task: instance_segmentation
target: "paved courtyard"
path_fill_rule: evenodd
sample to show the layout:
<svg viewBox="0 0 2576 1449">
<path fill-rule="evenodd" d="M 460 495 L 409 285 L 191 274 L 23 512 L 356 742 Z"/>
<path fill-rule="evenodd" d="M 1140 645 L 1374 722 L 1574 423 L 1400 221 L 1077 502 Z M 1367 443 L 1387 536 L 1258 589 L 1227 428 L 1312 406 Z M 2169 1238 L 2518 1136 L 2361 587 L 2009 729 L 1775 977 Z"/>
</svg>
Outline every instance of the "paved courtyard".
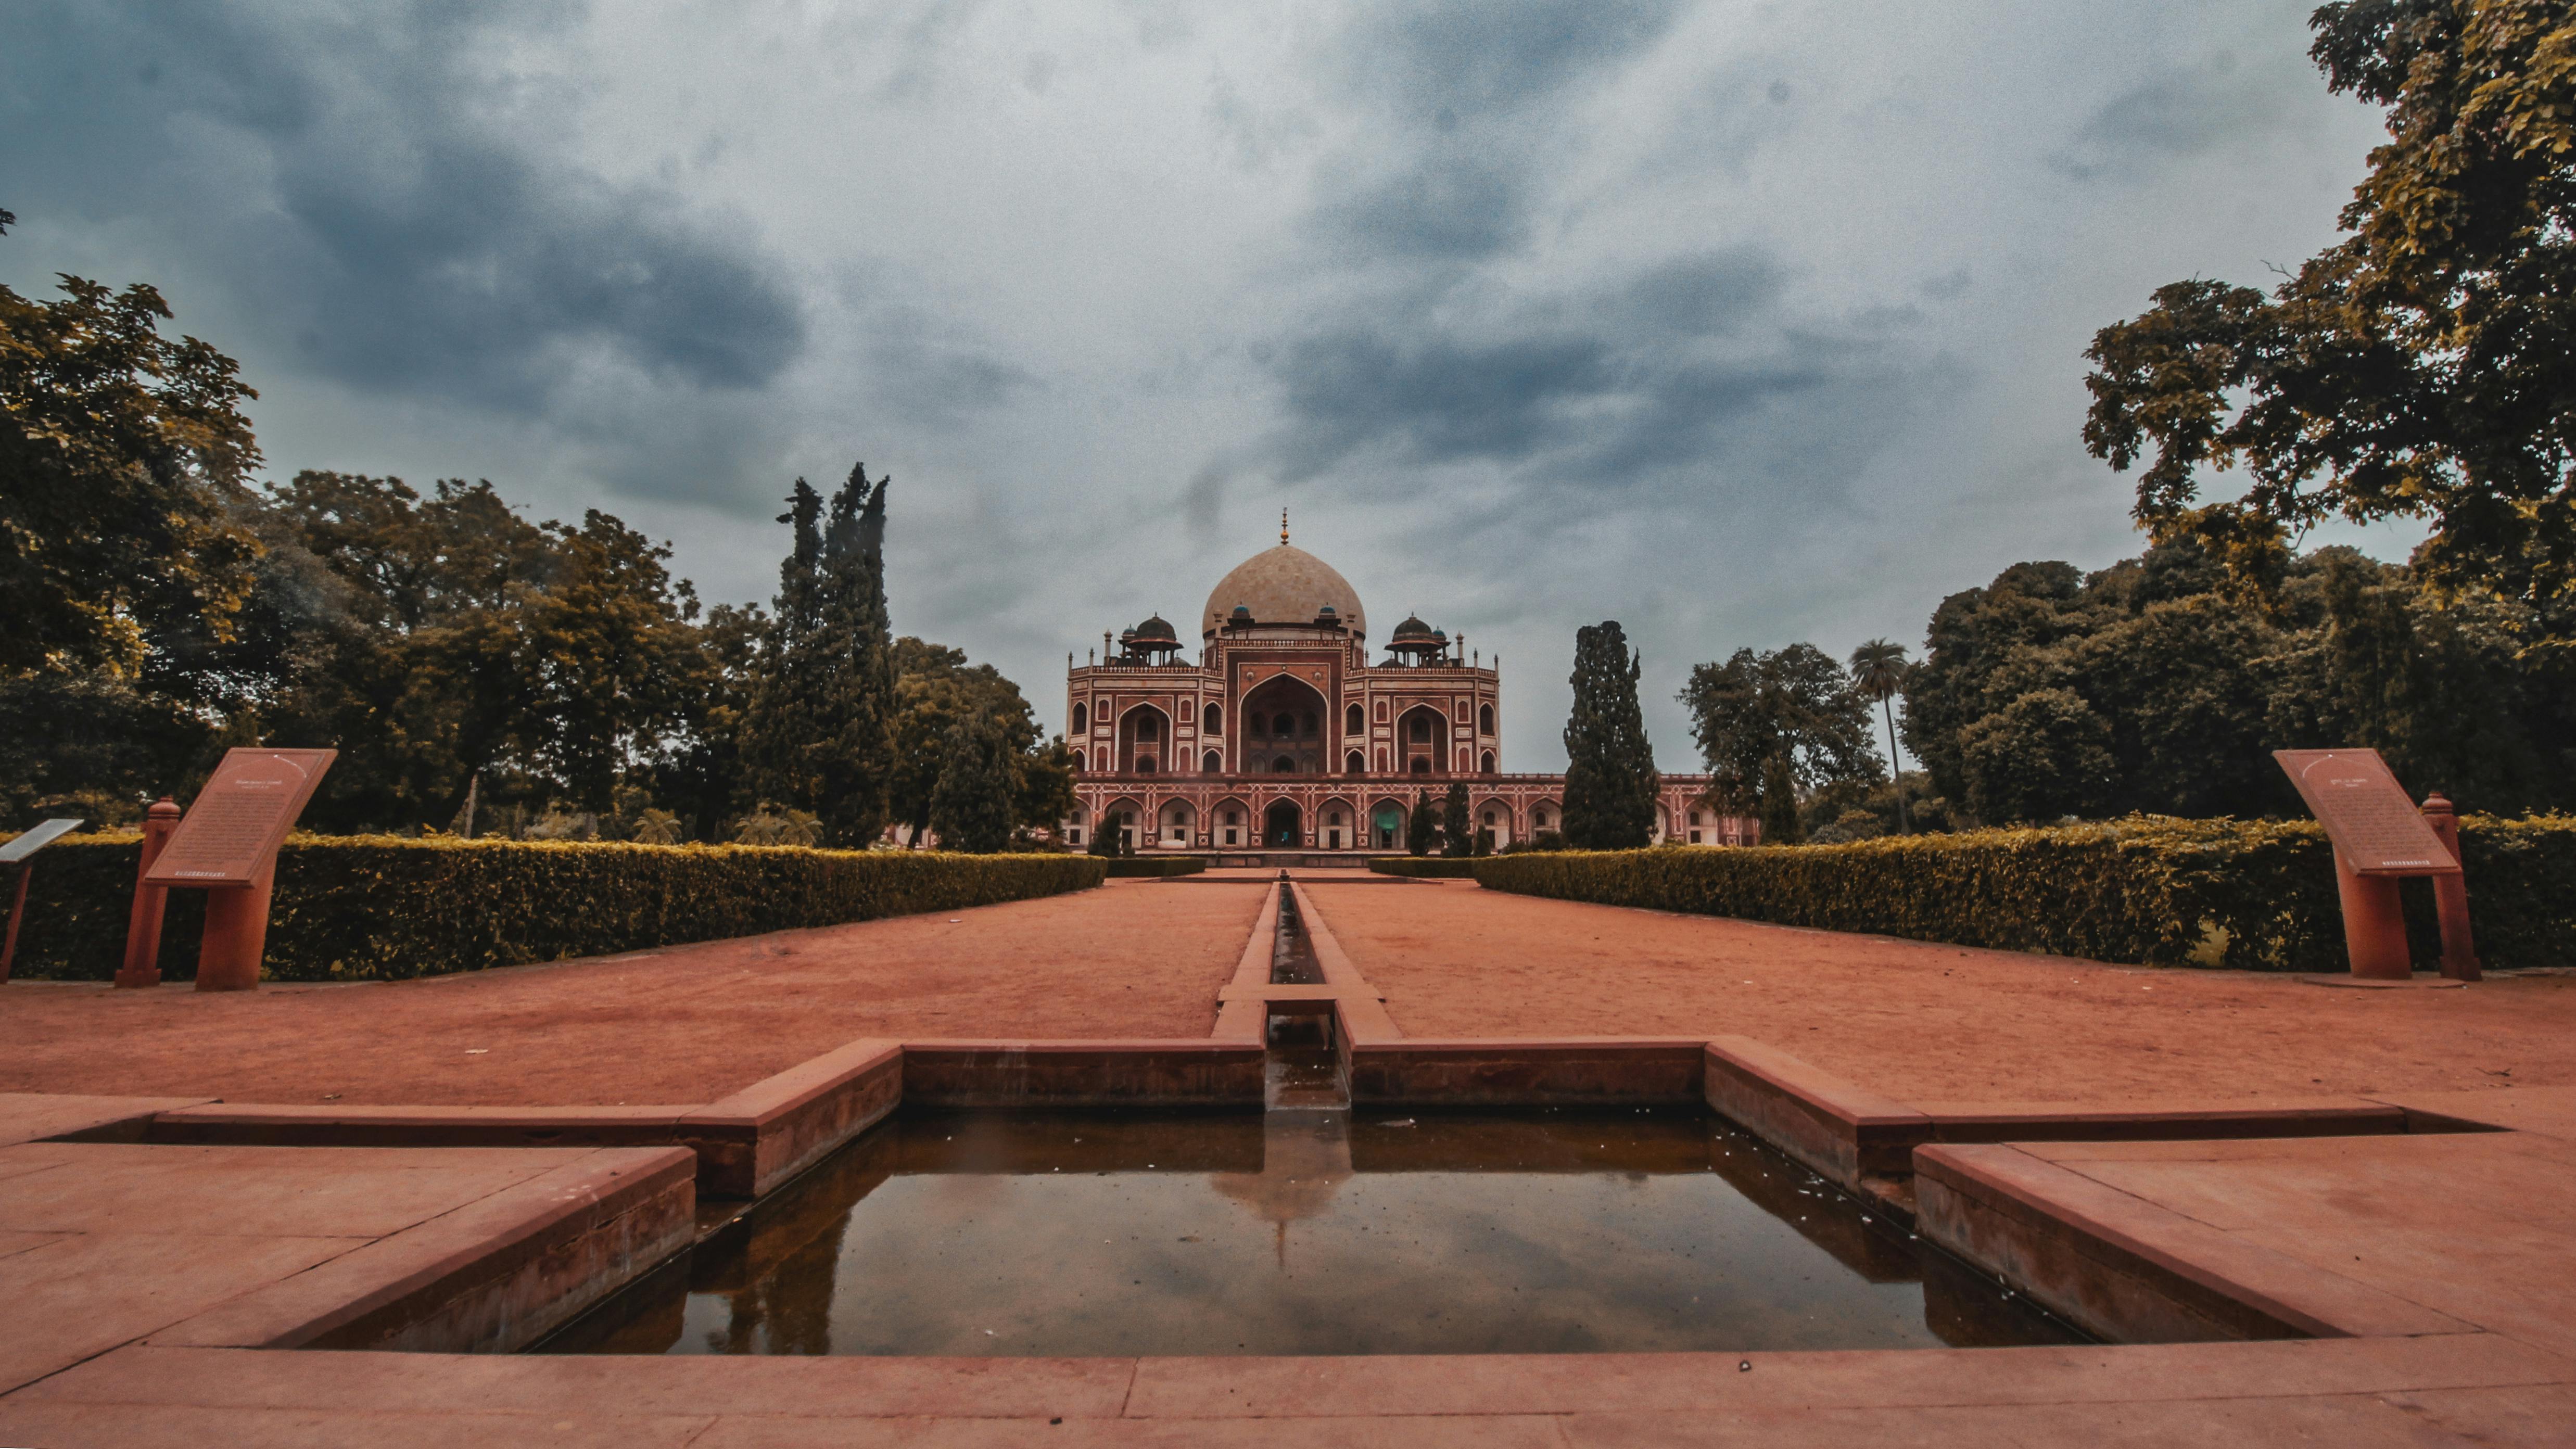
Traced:
<svg viewBox="0 0 2576 1449">
<path fill-rule="evenodd" d="M 2503 977 L 2458 990 L 2373 991 L 2306 986 L 2285 975 L 2135 967 L 1500 894 L 1461 881 L 1396 889 L 1334 885 L 1320 872 L 1307 883 L 1331 927 L 1408 1037 L 1744 1034 L 1900 1100 L 2075 1102 L 2489 1089 L 2576 1083 L 2576 976 Z"/>
<path fill-rule="evenodd" d="M 143 991 L 23 982 L 0 987 L 0 1091 L 181 1095 L 244 1101 L 470 1105 L 707 1102 L 860 1037 L 1206 1037 L 1214 1021 L 1216 992 L 1234 969 L 1265 893 L 1258 884 L 1160 887 L 1153 881 L 1119 881 L 1076 895 L 676 947 L 593 960 L 395 983 L 308 987 L 269 985 L 254 993 L 202 994 L 183 984 Z"/>
</svg>

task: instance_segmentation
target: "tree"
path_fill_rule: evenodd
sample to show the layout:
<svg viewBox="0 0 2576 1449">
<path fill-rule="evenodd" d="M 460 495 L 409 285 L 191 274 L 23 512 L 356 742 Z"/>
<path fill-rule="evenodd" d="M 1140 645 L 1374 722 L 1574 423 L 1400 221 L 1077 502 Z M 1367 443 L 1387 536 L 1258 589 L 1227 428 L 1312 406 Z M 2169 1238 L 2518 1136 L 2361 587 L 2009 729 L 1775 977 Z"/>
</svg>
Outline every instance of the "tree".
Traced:
<svg viewBox="0 0 2576 1449">
<path fill-rule="evenodd" d="M 204 766 L 231 696 L 267 689 L 270 680 L 237 670 L 266 662 L 245 653 L 220 662 L 205 648 L 174 657 L 157 647 L 184 631 L 212 646 L 231 646 L 262 546 L 243 516 L 257 505 L 245 482 L 261 458 L 240 403 L 255 396 L 231 359 L 193 336 L 170 340 L 159 329 L 173 315 L 155 288 L 137 284 L 118 291 L 66 274 L 60 301 L 36 302 L 0 285 L 0 621 L 0 810 L 21 815 L 46 799 L 79 801 L 81 815 L 106 820 L 131 818 L 144 794 L 181 787 L 183 772 Z"/>
<path fill-rule="evenodd" d="M 1790 845 L 1801 843 L 1804 837 L 1795 776 L 1788 752 L 1774 752 L 1762 761 L 1757 807 L 1761 844 Z"/>
<path fill-rule="evenodd" d="M 1016 794 L 1012 765 L 1015 754 L 1002 724 L 989 715 L 979 714 L 953 724 L 948 733 L 943 766 L 930 803 L 930 824 L 944 849 L 982 855 L 1008 849 L 1016 822 Z"/>
<path fill-rule="evenodd" d="M 1463 780 L 1453 780 L 1448 787 L 1443 800 L 1441 816 L 1441 829 L 1444 845 L 1444 854 L 1453 857 L 1465 857 L 1475 853 L 1473 832 L 1470 827 L 1470 813 L 1467 786 Z"/>
<path fill-rule="evenodd" d="M 2020 696 L 2003 710 L 1978 721 L 1967 730 L 1962 741 L 1969 807 L 1986 822 L 2050 821 L 2065 816 L 2101 815 L 2112 791 L 2111 727 L 2071 690 L 2046 688 Z"/>
<path fill-rule="evenodd" d="M 1713 778 L 1708 798 L 1722 808 L 1757 814 L 1765 821 L 1765 841 L 1784 844 L 1797 835 L 1797 795 L 1839 782 L 1876 779 L 1882 769 L 1870 742 L 1865 700 L 1848 673 L 1813 645 L 1801 643 L 1768 652 L 1740 648 L 1726 663 L 1697 665 L 1679 698 L 1692 711 L 1694 735 Z"/>
<path fill-rule="evenodd" d="M 1615 621 L 1579 628 L 1573 673 L 1573 705 L 1563 737 L 1569 759 L 1564 798 L 1564 836 L 1578 849 L 1628 849 L 1644 847 L 1651 837 L 1659 785 L 1636 691 L 1642 662 L 1629 651 L 1621 626 Z"/>
<path fill-rule="evenodd" d="M 783 564 L 770 637 L 745 712 L 745 752 L 764 794 L 816 813 L 834 844 L 865 845 L 882 831 L 888 785 L 894 773 L 892 730 L 895 678 L 881 573 L 887 478 L 868 483 L 861 463 L 830 501 L 828 519 L 820 497 L 800 477 L 779 520 L 793 527 L 791 552 Z"/>
<path fill-rule="evenodd" d="M 1879 637 L 1857 647 L 1850 660 L 1851 675 L 1862 696 L 1880 703 L 1889 744 L 1889 773 L 1891 782 L 1897 786 L 1896 801 L 1900 833 L 1912 833 L 1897 765 L 1899 755 L 1891 700 L 1904 686 L 1907 667 L 1905 647 Z"/>
<path fill-rule="evenodd" d="M 2439 603 L 2492 591 L 2534 612 L 2542 645 L 2563 652 L 2576 642 L 2576 322 L 2565 301 L 2576 273 L 2576 19 L 2564 5 L 2525 0 L 2338 0 L 2314 12 L 2312 56 L 2332 89 L 2386 107 L 2389 137 L 2339 218 L 2344 238 L 2305 262 L 2270 293 L 2203 279 L 2159 287 L 2147 314 L 2101 330 L 2089 351 L 2087 448 L 2124 471 L 2145 458 L 2135 515 L 2160 543 L 2191 537 L 2208 546 L 2240 585 L 2271 590 L 2288 564 L 2287 537 L 2325 519 L 2424 518 L 2431 529 L 2414 562 Z M 2239 470 L 2251 483 L 2241 500 L 2201 504 L 2201 479 L 2212 470 Z"/>
<path fill-rule="evenodd" d="M 1406 833 L 1408 853 L 1417 857 L 1429 855 L 1439 836 L 1439 820 L 1433 806 L 1427 789 L 1417 790 L 1417 797 L 1409 816 Z"/>
<path fill-rule="evenodd" d="M 892 733 L 892 771 L 888 793 L 890 818 L 917 833 L 929 825 L 930 798 L 943 764 L 946 733 L 959 720 L 979 715 L 991 717 L 1009 744 L 1017 824 L 1030 829 L 1052 828 L 1070 816 L 1075 806 L 1073 752 L 1060 740 L 1042 745 L 1035 716 L 1017 685 L 990 665 L 969 665 L 965 652 L 907 636 L 894 641 L 893 656 L 897 677 Z"/>
<path fill-rule="evenodd" d="M 1122 823 L 1117 813 L 1105 807 L 1093 822 L 1092 836 L 1086 847 L 1086 853 L 1097 857 L 1116 858 L 1127 854 Z"/>
<path fill-rule="evenodd" d="M 238 380 L 236 362 L 192 336 L 172 342 L 158 328 L 173 315 L 155 288 L 137 283 L 116 294 L 95 281 L 61 276 L 64 300 L 41 304 L 0 286 L 0 505 L 0 670 L 17 677 L 38 671 L 106 671 L 128 679 L 141 673 L 154 634 L 180 619 L 195 619 L 221 638 L 244 600 L 258 543 L 234 515 L 252 500 L 244 483 L 261 458 L 240 403 L 258 395 Z"/>
</svg>

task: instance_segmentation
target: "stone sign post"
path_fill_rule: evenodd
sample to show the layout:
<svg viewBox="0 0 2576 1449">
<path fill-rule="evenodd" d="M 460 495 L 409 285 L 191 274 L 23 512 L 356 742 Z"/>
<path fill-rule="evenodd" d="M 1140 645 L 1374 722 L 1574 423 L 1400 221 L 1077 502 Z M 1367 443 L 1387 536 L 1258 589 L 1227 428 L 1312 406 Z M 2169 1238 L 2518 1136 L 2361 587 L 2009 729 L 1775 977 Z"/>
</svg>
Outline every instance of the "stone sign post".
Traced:
<svg viewBox="0 0 2576 1449">
<path fill-rule="evenodd" d="M 124 960 L 113 982 L 116 989 L 158 986 L 162 977 L 157 960 L 168 888 L 148 883 L 151 870 L 181 816 L 180 808 L 166 795 L 147 809 Z"/>
<path fill-rule="evenodd" d="M 201 991 L 256 989 L 263 954 L 277 851 L 337 753 L 333 749 L 231 749 L 145 871 L 137 892 L 136 921 L 148 912 L 140 891 L 152 888 L 191 887 L 210 891 L 195 987 Z M 157 910 L 150 910 L 156 930 L 146 948 L 157 956 Z M 135 942 L 129 941 L 128 966 L 133 965 Z"/>
<path fill-rule="evenodd" d="M 2277 750 L 2275 756 L 2332 840 L 2352 975 L 2364 979 L 2409 980 L 2412 967 L 2397 883 L 2409 875 L 2434 877 L 2443 921 L 2444 975 L 2475 979 L 2476 963 L 2470 952 L 2465 890 L 2455 849 L 2405 793 L 2375 749 Z M 2448 822 L 2448 801 L 2442 800 L 2442 814 Z"/>
<path fill-rule="evenodd" d="M 12 866 L 15 878 L 4 936 L 0 936 L 0 984 L 8 981 L 13 966 L 15 949 L 32 869 L 31 857 L 45 846 L 84 823 L 79 819 L 56 818 L 47 820 L 0 845 L 0 866 Z"/>
</svg>

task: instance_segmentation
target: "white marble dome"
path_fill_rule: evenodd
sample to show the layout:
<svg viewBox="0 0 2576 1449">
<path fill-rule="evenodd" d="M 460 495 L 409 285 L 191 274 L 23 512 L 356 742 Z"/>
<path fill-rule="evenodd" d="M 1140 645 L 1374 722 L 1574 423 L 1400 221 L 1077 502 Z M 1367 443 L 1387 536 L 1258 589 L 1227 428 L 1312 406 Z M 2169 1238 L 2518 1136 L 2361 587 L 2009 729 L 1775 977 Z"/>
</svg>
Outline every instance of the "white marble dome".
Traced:
<svg viewBox="0 0 2576 1449">
<path fill-rule="evenodd" d="M 1355 633 L 1366 635 L 1365 613 L 1355 590 L 1334 568 L 1308 552 L 1284 543 L 1255 554 L 1227 574 L 1212 591 L 1203 610 L 1202 626 L 1205 633 L 1220 629 L 1238 605 L 1247 608 L 1257 622 L 1309 624 L 1327 605 L 1334 609 L 1341 622 Z"/>
</svg>

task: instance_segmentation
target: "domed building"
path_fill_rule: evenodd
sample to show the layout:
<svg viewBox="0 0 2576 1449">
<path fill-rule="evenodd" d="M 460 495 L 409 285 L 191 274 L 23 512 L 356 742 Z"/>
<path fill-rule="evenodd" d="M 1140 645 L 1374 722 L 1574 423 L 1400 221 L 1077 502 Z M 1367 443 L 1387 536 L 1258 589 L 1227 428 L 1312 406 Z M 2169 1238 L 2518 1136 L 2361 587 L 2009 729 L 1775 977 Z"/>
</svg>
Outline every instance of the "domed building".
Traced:
<svg viewBox="0 0 2576 1449">
<path fill-rule="evenodd" d="M 1353 586 L 1327 562 L 1290 544 L 1284 513 L 1279 543 L 1238 564 L 1211 589 L 1200 615 L 1199 658 L 1188 660 L 1174 624 L 1157 615 L 1103 638 L 1090 663 L 1069 666 L 1066 737 L 1079 760 L 1079 815 L 1063 827 L 1069 843 L 1086 844 L 1095 828 L 1119 829 L 1137 851 L 1188 851 L 1246 862 L 1401 851 L 1414 796 L 1468 780 L 1471 823 L 1497 847 L 1562 828 L 1563 775 L 1503 774 L 1498 668 L 1419 617 L 1409 616 L 1388 636 L 1382 661 L 1370 662 L 1366 608 Z M 1719 816 L 1702 802 L 1706 776 L 1665 776 L 1658 815 L 1658 837 L 1703 844 L 1748 844 L 1755 838 L 1752 820 Z"/>
</svg>

